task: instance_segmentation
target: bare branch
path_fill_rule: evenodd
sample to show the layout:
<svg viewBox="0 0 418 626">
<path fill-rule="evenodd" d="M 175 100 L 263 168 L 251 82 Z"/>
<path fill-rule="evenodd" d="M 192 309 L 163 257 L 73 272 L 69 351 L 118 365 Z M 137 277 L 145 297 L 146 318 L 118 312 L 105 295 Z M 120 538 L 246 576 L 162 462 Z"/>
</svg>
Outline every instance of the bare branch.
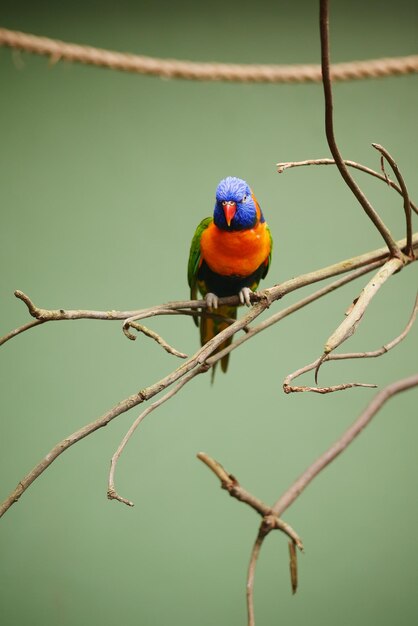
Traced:
<svg viewBox="0 0 418 626">
<path fill-rule="evenodd" d="M 388 247 L 391 257 L 401 258 L 402 254 L 398 246 L 392 237 L 390 232 L 360 188 L 352 177 L 339 151 L 335 138 L 333 124 L 333 101 L 330 70 L 329 33 L 328 0 L 320 0 L 320 25 L 321 47 L 321 62 L 325 103 L 325 125 L 326 135 L 329 147 L 342 177 L 346 183 L 382 236 Z"/>
<path fill-rule="evenodd" d="M 395 190 L 401 195 L 403 195 L 402 189 L 385 174 L 387 173 L 381 174 L 370 168 L 354 161 L 344 159 L 344 163 L 349 167 L 351 167 L 368 174 L 382 181 Z M 285 162 L 277 163 L 278 173 L 282 174 L 285 170 L 293 168 L 314 165 L 336 165 L 335 159 L 324 158 L 322 159 L 314 159 L 292 162 Z M 418 207 L 410 201 L 411 208 L 418 214 Z"/>
</svg>

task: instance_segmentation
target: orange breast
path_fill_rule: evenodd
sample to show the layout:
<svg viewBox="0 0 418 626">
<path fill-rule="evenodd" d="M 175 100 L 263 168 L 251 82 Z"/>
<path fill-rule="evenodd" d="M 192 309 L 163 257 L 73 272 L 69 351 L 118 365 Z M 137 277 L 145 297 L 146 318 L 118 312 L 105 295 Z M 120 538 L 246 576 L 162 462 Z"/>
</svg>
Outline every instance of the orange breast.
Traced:
<svg viewBox="0 0 418 626">
<path fill-rule="evenodd" d="M 213 271 L 224 276 L 236 275 L 247 276 L 251 274 L 266 260 L 270 253 L 271 243 L 270 236 L 266 228 L 265 221 L 252 229 L 240 231 L 225 231 L 220 229 L 213 223 L 202 233 L 201 242 L 201 249 L 202 257 Z"/>
</svg>

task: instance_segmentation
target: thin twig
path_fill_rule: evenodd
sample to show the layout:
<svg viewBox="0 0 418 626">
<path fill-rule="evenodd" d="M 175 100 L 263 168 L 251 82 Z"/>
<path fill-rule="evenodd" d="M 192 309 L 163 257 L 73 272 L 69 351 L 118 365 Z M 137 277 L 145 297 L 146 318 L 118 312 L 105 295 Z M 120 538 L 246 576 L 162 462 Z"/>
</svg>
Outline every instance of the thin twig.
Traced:
<svg viewBox="0 0 418 626">
<path fill-rule="evenodd" d="M 130 322 L 128 327 L 123 326 L 124 333 L 129 339 L 134 340 L 136 339 L 136 336 L 129 332 L 127 328 L 131 327 L 156 341 L 164 350 L 171 354 L 180 358 L 187 358 L 187 354 L 180 352 L 174 348 L 163 339 L 159 334 L 143 325 L 138 324 L 135 322 Z"/>
<path fill-rule="evenodd" d="M 36 326 L 43 324 L 45 320 L 33 320 L 11 331 L 2 337 L 0 339 L 0 346 L 7 342 L 7 341 L 28 330 Z"/>
<path fill-rule="evenodd" d="M 221 483 L 221 488 L 227 488 L 226 485 L 231 485 L 234 481 L 234 477 L 227 473 L 223 466 L 217 461 L 204 452 L 199 452 L 196 457 L 201 461 L 217 476 Z M 257 511 L 260 509 L 256 509 Z"/>
<path fill-rule="evenodd" d="M 271 511 L 270 507 L 247 491 L 241 486 L 235 476 L 227 472 L 220 463 L 213 459 L 207 454 L 203 452 L 199 452 L 196 457 L 203 462 L 218 478 L 220 480 L 222 489 L 228 491 L 231 496 L 248 505 L 263 517 L 270 515 Z"/>
<path fill-rule="evenodd" d="M 357 387 L 368 388 L 376 388 L 377 384 L 365 383 L 349 382 L 351 383 L 343 383 L 324 387 L 312 386 L 290 386 L 283 384 L 283 389 L 285 393 L 308 392 L 312 392 L 317 393 L 322 395 L 335 392 L 353 388 Z M 315 363 L 317 366 L 319 358 Z"/>
<path fill-rule="evenodd" d="M 393 181 L 388 177 L 386 173 L 381 174 L 370 168 L 354 161 L 344 159 L 344 163 L 349 167 L 351 167 L 368 174 L 382 181 L 395 190 L 401 195 L 403 194 L 402 189 Z M 283 173 L 285 170 L 293 168 L 314 165 L 336 165 L 335 159 L 325 158 L 322 159 L 313 159 L 301 161 L 289 162 L 282 162 L 276 164 L 279 174 Z M 418 214 L 418 207 L 410 200 L 410 207 Z"/>
<path fill-rule="evenodd" d="M 328 0 L 320 0 L 320 25 L 321 47 L 321 62 L 325 103 L 325 125 L 326 135 L 329 147 L 342 177 L 346 183 L 382 236 L 388 247 L 391 257 L 396 257 L 401 258 L 402 254 L 398 246 L 394 240 L 390 232 L 351 175 L 341 155 L 335 139 L 333 123 L 333 101 L 330 71 L 329 28 L 329 21 Z"/>
<path fill-rule="evenodd" d="M 110 499 L 115 499 L 132 507 L 135 506 L 133 502 L 119 495 L 115 488 L 115 484 L 114 479 L 117 463 L 126 445 L 139 425 L 145 417 L 175 395 L 187 383 L 193 378 L 207 369 L 203 367 L 191 371 L 173 388 L 166 394 L 160 398 L 141 413 L 133 423 L 124 437 L 116 451 L 112 457 L 109 475 L 108 484 L 107 497 Z"/>
<path fill-rule="evenodd" d="M 248 569 L 246 591 L 247 604 L 248 626 L 255 626 L 254 599 L 254 585 L 256 566 L 258 561 L 258 557 L 264 540 L 266 536 L 265 533 L 259 532 L 258 534 L 252 550 Z"/>
<path fill-rule="evenodd" d="M 198 301 L 169 302 L 158 307 L 153 307 L 139 311 L 125 319 L 122 328 L 124 334 L 131 340 L 137 338 L 129 330 L 130 326 L 141 330 L 134 325 L 139 320 L 159 315 L 166 315 L 174 312 L 177 314 L 198 317 L 203 315 L 203 312 L 198 310 L 184 310 L 188 307 L 198 307 L 204 309 L 208 306 L 205 300 L 196 300 Z M 214 319 L 219 319 L 227 323 L 231 324 L 237 320 L 233 318 L 224 317 L 215 311 L 205 311 L 205 317 L 210 317 Z M 236 296 L 218 300 L 223 304 L 227 304 L 231 300 L 233 304 L 239 304 L 239 298 Z"/>
<path fill-rule="evenodd" d="M 372 146 L 380 152 L 382 156 L 388 161 L 398 181 L 400 188 L 401 188 L 404 201 L 404 208 L 406 224 L 406 254 L 411 257 L 414 254 L 412 244 L 412 224 L 411 205 L 407 188 L 402 175 L 400 172 L 397 164 L 387 150 L 382 146 L 374 142 Z"/>
</svg>

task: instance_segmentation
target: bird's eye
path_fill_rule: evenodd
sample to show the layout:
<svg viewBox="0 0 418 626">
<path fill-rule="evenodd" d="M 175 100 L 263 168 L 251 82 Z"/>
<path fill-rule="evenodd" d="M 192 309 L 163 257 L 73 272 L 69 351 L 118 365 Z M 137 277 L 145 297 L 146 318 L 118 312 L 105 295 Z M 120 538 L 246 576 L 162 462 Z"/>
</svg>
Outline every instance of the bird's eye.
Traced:
<svg viewBox="0 0 418 626">
<path fill-rule="evenodd" d="M 242 202 L 246 202 L 247 200 L 247 195 L 244 195 L 242 199 Z"/>
<path fill-rule="evenodd" d="M 225 206 L 226 205 L 226 201 L 222 201 L 222 205 Z"/>
</svg>

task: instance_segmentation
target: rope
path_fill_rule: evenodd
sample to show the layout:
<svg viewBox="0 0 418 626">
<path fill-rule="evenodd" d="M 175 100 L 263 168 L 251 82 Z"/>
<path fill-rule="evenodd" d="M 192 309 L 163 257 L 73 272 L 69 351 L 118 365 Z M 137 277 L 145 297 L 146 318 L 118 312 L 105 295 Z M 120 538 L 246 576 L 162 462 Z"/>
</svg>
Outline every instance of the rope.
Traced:
<svg viewBox="0 0 418 626">
<path fill-rule="evenodd" d="M 11 30 L 0 28 L 0 45 L 36 54 L 49 56 L 52 64 L 62 60 L 87 64 L 124 71 L 167 78 L 180 78 L 190 80 L 273 83 L 322 82 L 320 65 L 251 65 L 197 62 L 168 59 L 161 59 L 118 52 L 71 43 Z M 331 76 L 334 81 L 345 81 L 414 73 L 418 73 L 418 55 L 333 64 L 331 68 Z"/>
</svg>

